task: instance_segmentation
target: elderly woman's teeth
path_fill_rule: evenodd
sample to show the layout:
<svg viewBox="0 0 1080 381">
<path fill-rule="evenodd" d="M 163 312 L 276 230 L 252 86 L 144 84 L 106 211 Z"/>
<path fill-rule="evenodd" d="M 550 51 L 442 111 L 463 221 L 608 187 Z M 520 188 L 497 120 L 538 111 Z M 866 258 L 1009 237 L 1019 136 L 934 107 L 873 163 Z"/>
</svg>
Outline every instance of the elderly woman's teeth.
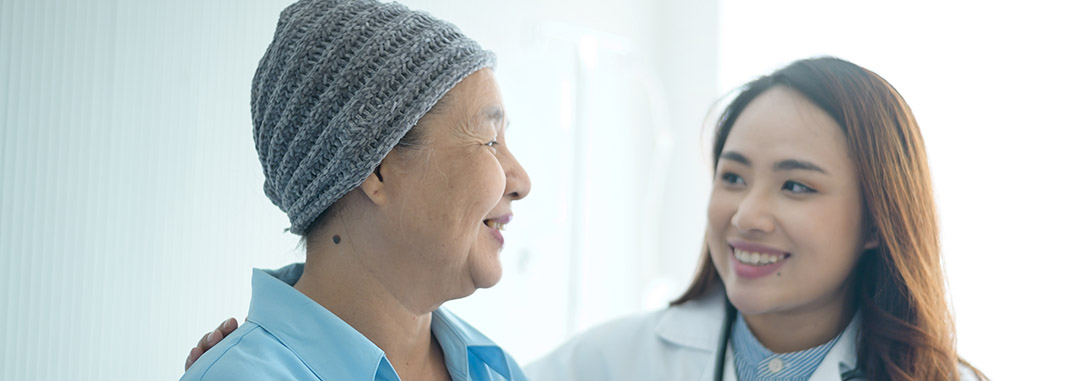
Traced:
<svg viewBox="0 0 1080 381">
<path fill-rule="evenodd" d="M 491 220 L 485 220 L 484 223 L 486 226 L 502 231 L 504 230 L 506 224 L 502 223 L 498 223 Z"/>
<path fill-rule="evenodd" d="M 734 249 L 734 255 L 738 261 L 744 264 L 756 266 L 761 266 L 776 263 L 784 259 L 784 255 L 765 254 Z"/>
</svg>

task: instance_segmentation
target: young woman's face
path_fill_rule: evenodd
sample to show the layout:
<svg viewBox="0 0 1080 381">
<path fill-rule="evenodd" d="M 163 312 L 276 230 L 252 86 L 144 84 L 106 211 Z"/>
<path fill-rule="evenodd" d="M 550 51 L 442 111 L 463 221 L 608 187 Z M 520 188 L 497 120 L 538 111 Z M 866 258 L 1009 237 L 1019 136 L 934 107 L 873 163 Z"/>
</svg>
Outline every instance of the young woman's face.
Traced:
<svg viewBox="0 0 1080 381">
<path fill-rule="evenodd" d="M 871 246 L 863 237 L 863 211 L 859 185 L 853 165 L 847 154 L 844 135 L 839 125 L 825 112 L 798 93 L 783 86 L 778 86 L 764 92 L 751 102 L 736 120 L 720 154 L 708 211 L 707 245 L 730 300 L 744 315 L 788 313 L 842 305 L 850 284 L 849 279 L 860 253 Z"/>
</svg>

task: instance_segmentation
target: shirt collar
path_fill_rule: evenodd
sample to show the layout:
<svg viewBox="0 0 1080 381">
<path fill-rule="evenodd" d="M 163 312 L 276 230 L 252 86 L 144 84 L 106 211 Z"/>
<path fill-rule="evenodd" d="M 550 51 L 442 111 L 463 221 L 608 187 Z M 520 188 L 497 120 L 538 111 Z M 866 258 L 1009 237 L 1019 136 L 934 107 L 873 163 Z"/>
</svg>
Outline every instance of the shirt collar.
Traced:
<svg viewBox="0 0 1080 381">
<path fill-rule="evenodd" d="M 837 380 L 844 379 L 843 375 L 856 369 L 857 365 L 857 339 L 861 325 L 861 312 L 856 312 L 851 321 L 845 329 L 840 335 L 836 343 L 826 356 L 822 361 L 821 365 L 811 376 L 810 381 L 825 380 Z"/>
<path fill-rule="evenodd" d="M 324 364 L 324 368 L 334 370 L 345 377 L 333 377 L 329 379 L 341 379 L 354 378 L 358 375 L 371 375 L 374 380 L 399 380 L 382 351 L 365 337 L 332 313 L 291 287 L 298 281 L 304 270 L 304 263 L 297 263 L 275 270 L 256 270 L 253 279 L 253 290 L 257 289 L 254 278 L 262 278 L 264 283 L 284 287 L 274 298 L 287 299 L 281 296 L 289 291 L 318 308 L 319 312 L 330 316 L 338 325 L 323 337 L 305 336 L 310 334 L 307 327 L 300 325 L 291 325 L 284 328 L 298 327 L 292 329 L 292 335 L 303 339 L 307 342 L 309 353 L 318 355 L 329 349 L 343 351 L 327 345 L 333 343 L 344 345 L 343 337 L 349 339 L 350 346 L 364 349 L 359 356 L 324 356 L 356 362 L 356 366 L 332 368 L 342 364 Z M 432 313 L 432 331 L 444 353 L 445 363 L 454 380 L 490 380 L 488 368 L 508 380 L 525 380 L 525 376 L 516 361 L 492 341 L 470 325 L 444 308 L 439 308 Z M 300 315 L 290 305 L 263 315 L 279 319 Z M 340 369 L 354 369 L 362 363 L 369 364 L 355 373 L 340 373 Z M 253 291 L 252 311 L 249 315 L 255 316 L 255 299 Z M 370 359 L 358 361 L 352 359 Z"/>
<path fill-rule="evenodd" d="M 343 379 L 400 380 L 382 350 L 356 330 L 332 313 L 291 286 L 297 282 L 305 264 L 299 263 L 275 271 L 253 270 L 252 281 L 252 296 L 248 320 L 260 326 L 293 352 L 321 379 Z"/>
<path fill-rule="evenodd" d="M 745 377 L 751 379 L 769 378 L 792 379 L 807 379 L 819 366 L 828 353 L 840 339 L 842 332 L 826 343 L 800 351 L 785 353 L 775 353 L 763 346 L 750 330 L 742 315 L 738 314 L 732 334 L 732 345 L 738 371 Z"/>
<path fill-rule="evenodd" d="M 492 370 L 507 380 L 525 380 L 525 376 L 516 362 L 491 340 L 461 319 L 444 308 L 439 308 L 432 313 L 432 330 L 443 351 L 447 368 L 454 380 L 490 380 L 488 369 Z"/>
</svg>

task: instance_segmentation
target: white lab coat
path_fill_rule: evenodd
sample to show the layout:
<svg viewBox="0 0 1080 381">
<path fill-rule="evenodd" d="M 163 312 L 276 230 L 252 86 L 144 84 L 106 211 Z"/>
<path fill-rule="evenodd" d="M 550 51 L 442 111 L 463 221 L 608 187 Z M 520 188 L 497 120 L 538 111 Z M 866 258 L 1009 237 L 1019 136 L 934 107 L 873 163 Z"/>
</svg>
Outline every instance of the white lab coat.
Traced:
<svg viewBox="0 0 1080 381">
<path fill-rule="evenodd" d="M 575 337 L 550 354 L 526 367 L 525 371 L 530 380 L 591 381 L 675 380 L 712 381 L 715 373 L 717 353 L 725 311 L 725 295 L 718 290 L 690 302 L 658 311 L 619 319 L 594 328 Z M 858 319 L 854 319 L 811 377 L 809 381 L 839 381 L 843 373 L 856 367 L 856 334 L 859 324 Z M 736 381 L 734 358 L 729 344 L 727 349 L 724 381 Z M 976 380 L 974 373 L 969 369 L 961 367 L 962 380 Z"/>
</svg>

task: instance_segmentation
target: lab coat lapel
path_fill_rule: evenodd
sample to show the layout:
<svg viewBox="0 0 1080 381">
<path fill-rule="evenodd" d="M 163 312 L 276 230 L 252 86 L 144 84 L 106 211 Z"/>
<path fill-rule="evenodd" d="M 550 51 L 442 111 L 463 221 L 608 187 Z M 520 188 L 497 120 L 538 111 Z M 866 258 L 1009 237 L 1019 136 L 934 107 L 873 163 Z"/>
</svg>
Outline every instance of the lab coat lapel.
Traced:
<svg viewBox="0 0 1080 381">
<path fill-rule="evenodd" d="M 737 381 L 737 378 L 734 361 L 734 355 L 732 346 L 729 340 L 727 348 L 727 352 L 725 356 L 724 374 L 723 375 L 722 381 Z"/>
<path fill-rule="evenodd" d="M 676 345 L 694 348 L 704 351 L 715 352 L 719 343 L 721 330 L 725 313 L 725 298 L 722 291 L 714 291 L 698 299 L 679 305 L 668 308 L 658 322 L 655 331 L 662 339 Z"/>
<path fill-rule="evenodd" d="M 665 341 L 675 345 L 691 349 L 688 353 L 701 357 L 700 362 L 708 365 L 699 379 L 703 381 L 711 381 L 714 377 L 717 353 L 725 312 L 725 296 L 722 290 L 715 289 L 702 297 L 680 305 L 668 308 L 658 322 L 655 331 L 658 336 Z"/>
<path fill-rule="evenodd" d="M 853 369 L 857 366 L 856 340 L 861 324 L 861 313 L 856 313 L 852 320 L 842 333 L 838 341 L 825 357 L 814 373 L 810 377 L 809 381 L 837 381 L 842 380 L 842 374 Z"/>
</svg>

